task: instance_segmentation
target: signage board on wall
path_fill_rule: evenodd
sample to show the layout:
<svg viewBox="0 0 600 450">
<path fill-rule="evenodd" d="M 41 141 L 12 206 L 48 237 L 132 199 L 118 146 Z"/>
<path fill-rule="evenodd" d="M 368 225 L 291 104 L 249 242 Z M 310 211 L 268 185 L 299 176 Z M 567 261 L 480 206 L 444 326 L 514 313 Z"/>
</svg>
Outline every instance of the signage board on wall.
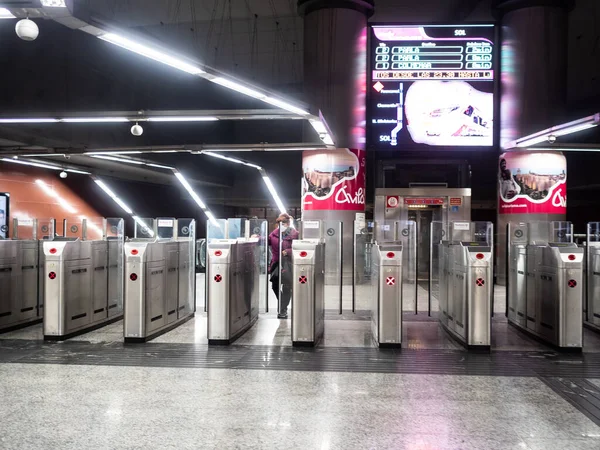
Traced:
<svg viewBox="0 0 600 450">
<path fill-rule="evenodd" d="M 498 175 L 499 214 L 566 214 L 566 159 L 562 154 L 555 152 L 544 152 L 522 151 L 505 153 L 500 156 Z"/>
<path fill-rule="evenodd" d="M 357 149 L 338 149 L 316 152 L 305 152 L 303 156 L 302 207 L 304 211 L 316 210 L 365 211 L 365 198 L 366 180 L 365 176 L 366 160 L 365 150 Z"/>
<path fill-rule="evenodd" d="M 437 146 L 492 147 L 494 138 L 494 94 L 496 69 L 495 64 L 495 29 L 493 25 L 373 25 L 370 29 L 369 78 L 368 83 L 369 146 L 379 149 L 397 149 L 419 146 Z"/>
<path fill-rule="evenodd" d="M 10 196 L 8 193 L 0 193 L 0 237 L 5 239 L 9 237 L 9 218 Z"/>
<path fill-rule="evenodd" d="M 404 204 L 407 205 L 443 205 L 444 203 L 444 198 L 405 198 L 404 200 Z"/>
</svg>

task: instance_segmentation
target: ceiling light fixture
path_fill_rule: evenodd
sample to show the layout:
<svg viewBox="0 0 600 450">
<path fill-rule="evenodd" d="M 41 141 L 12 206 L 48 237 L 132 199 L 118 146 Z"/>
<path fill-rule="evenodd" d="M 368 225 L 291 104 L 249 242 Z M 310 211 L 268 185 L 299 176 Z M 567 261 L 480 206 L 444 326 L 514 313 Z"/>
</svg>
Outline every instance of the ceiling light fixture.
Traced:
<svg viewBox="0 0 600 450">
<path fill-rule="evenodd" d="M 224 160 L 238 164 L 244 165 L 250 167 L 260 170 L 262 169 L 262 167 L 239 159 L 226 156 L 222 155 L 221 154 L 208 151 L 202 151 L 201 154 Z"/>
<path fill-rule="evenodd" d="M 93 180 L 108 196 L 112 198 L 114 202 L 118 204 L 126 213 L 132 215 L 133 213 L 130 207 L 126 204 L 102 181 L 100 179 L 94 178 Z"/>
<path fill-rule="evenodd" d="M 214 225 L 219 226 L 219 223 L 203 201 L 197 194 L 187 180 L 181 173 L 174 169 L 173 171 L 175 176 L 181 184 L 200 208 L 204 212 L 206 216 Z"/>
<path fill-rule="evenodd" d="M 212 121 L 216 121 L 220 120 L 216 117 L 208 116 L 153 116 L 147 118 L 146 121 L 151 122 L 193 122 Z"/>
<path fill-rule="evenodd" d="M 283 204 L 271 180 L 268 176 L 264 175 L 263 174 L 262 178 L 277 206 L 280 211 L 281 215 L 287 213 L 286 209 Z"/>
<path fill-rule="evenodd" d="M 55 166 L 39 162 L 20 159 L 8 158 L 0 158 L 0 161 L 30 166 L 47 169 L 59 171 L 65 171 L 70 173 L 83 174 L 88 175 L 91 173 L 84 171 L 75 169 L 65 168 L 59 166 Z M 45 156 L 44 154 L 40 156 Z"/>
<path fill-rule="evenodd" d="M 216 77 L 209 80 L 215 83 L 233 90 L 251 97 L 263 100 L 266 96 L 266 94 L 250 88 L 231 80 L 229 80 L 223 77 Z"/>
<path fill-rule="evenodd" d="M 0 123 L 4 123 L 8 124 L 15 123 L 15 124 L 20 123 L 55 123 L 60 121 L 54 118 L 0 118 Z"/>
<path fill-rule="evenodd" d="M 309 115 L 310 113 L 293 105 L 287 103 L 281 100 L 274 98 L 270 97 L 266 97 L 262 99 L 265 102 L 296 114 L 301 115 Z"/>
<path fill-rule="evenodd" d="M 66 7 L 65 0 L 40 0 L 41 5 L 44 7 Z"/>
<path fill-rule="evenodd" d="M 112 156 L 102 155 L 92 155 L 91 157 L 93 158 L 107 160 L 117 162 L 132 164 L 137 165 L 144 165 L 144 162 L 130 159 L 120 158 Z"/>
<path fill-rule="evenodd" d="M 118 123 L 129 122 L 129 119 L 125 117 L 83 117 L 79 118 L 77 117 L 72 118 L 64 118 L 56 120 L 67 123 Z"/>
<path fill-rule="evenodd" d="M 544 142 L 554 142 L 556 137 L 568 135 L 574 133 L 595 127 L 600 124 L 600 113 L 595 114 L 587 117 L 563 124 L 555 126 L 510 142 L 504 147 L 509 149 L 518 147 L 525 148 Z"/>
<path fill-rule="evenodd" d="M 192 75 L 199 75 L 205 73 L 205 71 L 198 67 L 173 57 L 167 54 L 152 48 L 148 47 L 126 38 L 113 33 L 108 33 L 98 36 L 100 39 L 156 61 Z"/>
<path fill-rule="evenodd" d="M 0 19 L 11 19 L 16 18 L 7 8 L 0 8 Z"/>
</svg>

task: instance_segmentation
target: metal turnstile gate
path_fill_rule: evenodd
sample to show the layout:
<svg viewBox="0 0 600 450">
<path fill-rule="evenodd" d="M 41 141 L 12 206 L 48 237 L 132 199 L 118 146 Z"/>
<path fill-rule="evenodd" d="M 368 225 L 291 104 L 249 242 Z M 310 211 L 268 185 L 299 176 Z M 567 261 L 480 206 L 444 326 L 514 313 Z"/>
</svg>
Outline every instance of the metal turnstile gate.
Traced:
<svg viewBox="0 0 600 450">
<path fill-rule="evenodd" d="M 212 240 L 207 246 L 207 252 L 208 260 L 207 264 L 208 340 L 209 345 L 228 345 L 249 329 L 258 320 L 260 292 L 261 258 L 262 254 L 259 239 L 255 238 L 231 240 Z"/>
<path fill-rule="evenodd" d="M 13 219 L 13 239 L 0 240 L 0 332 L 4 332 L 41 322 L 43 314 L 43 294 L 40 290 L 44 279 L 40 275 L 43 262 L 40 258 L 41 242 L 53 238 L 53 219 Z"/>
<path fill-rule="evenodd" d="M 292 346 L 315 346 L 321 341 L 324 335 L 325 317 L 325 244 L 320 240 L 295 240 L 292 245 L 292 305 L 291 317 L 292 327 Z"/>
<path fill-rule="evenodd" d="M 493 298 L 493 231 L 492 224 L 488 222 L 452 222 L 450 226 L 451 240 L 439 243 L 438 259 L 439 273 L 439 294 L 440 322 L 453 338 L 469 349 L 489 350 L 491 345 L 491 321 Z"/>
<path fill-rule="evenodd" d="M 125 265 L 125 281 L 124 336 L 125 342 L 146 342 L 180 325 L 194 316 L 196 308 L 195 299 L 195 221 L 191 219 L 158 218 L 160 219 L 139 219 L 136 223 L 136 238 L 124 243 Z"/>
<path fill-rule="evenodd" d="M 401 347 L 402 340 L 403 288 L 403 248 L 401 244 L 385 243 L 379 245 L 375 243 L 372 247 L 371 279 L 373 292 L 372 291 L 371 325 L 373 339 L 379 347 Z"/>
<path fill-rule="evenodd" d="M 584 263 L 584 250 L 572 242 L 572 224 L 568 222 L 538 222 L 529 224 L 515 223 L 509 224 L 507 238 L 509 261 L 507 299 L 509 323 L 532 336 L 560 349 L 580 351 L 583 343 L 582 313 L 583 307 Z"/>
<path fill-rule="evenodd" d="M 91 330 L 120 319 L 123 313 L 122 279 L 123 275 L 122 250 L 124 235 L 123 219 L 102 219 L 96 223 L 88 219 L 83 219 L 81 223 L 68 224 L 65 219 L 64 228 L 72 236 L 65 236 L 43 243 L 45 284 L 44 289 L 44 339 L 49 340 L 62 340 Z M 92 234 L 96 234 L 97 239 L 87 240 Z"/>
</svg>

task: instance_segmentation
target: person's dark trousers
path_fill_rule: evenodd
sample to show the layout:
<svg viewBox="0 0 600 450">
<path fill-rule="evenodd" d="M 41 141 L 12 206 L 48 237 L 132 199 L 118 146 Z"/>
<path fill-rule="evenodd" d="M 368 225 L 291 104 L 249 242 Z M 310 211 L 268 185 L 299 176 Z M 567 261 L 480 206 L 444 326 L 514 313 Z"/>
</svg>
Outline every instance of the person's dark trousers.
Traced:
<svg viewBox="0 0 600 450">
<path fill-rule="evenodd" d="M 280 299 L 279 284 L 279 278 L 275 276 L 271 280 L 272 284 L 272 288 L 277 298 L 280 302 L 281 307 L 279 311 L 279 316 L 287 316 L 287 312 L 291 299 L 291 286 L 288 284 L 283 284 L 281 287 L 281 299 Z"/>
</svg>

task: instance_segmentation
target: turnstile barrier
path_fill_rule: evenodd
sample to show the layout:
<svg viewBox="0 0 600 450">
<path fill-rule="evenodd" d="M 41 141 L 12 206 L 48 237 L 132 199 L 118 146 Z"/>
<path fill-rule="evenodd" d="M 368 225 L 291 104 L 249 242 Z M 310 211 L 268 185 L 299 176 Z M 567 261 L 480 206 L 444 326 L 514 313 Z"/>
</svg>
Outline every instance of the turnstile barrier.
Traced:
<svg viewBox="0 0 600 450">
<path fill-rule="evenodd" d="M 511 223 L 508 227 L 507 243 L 509 254 L 508 321 L 513 325 L 533 336 L 560 349 L 581 350 L 583 342 L 582 320 L 584 273 L 584 250 L 573 243 L 572 223 L 566 222 L 536 222 L 525 224 Z"/>
<path fill-rule="evenodd" d="M 146 342 L 180 325 L 194 316 L 196 308 L 195 297 L 195 221 L 191 219 L 157 218 L 159 219 L 140 219 L 141 235 L 151 235 L 155 237 L 141 237 L 133 239 L 124 243 L 125 263 L 125 281 L 124 336 L 125 342 Z"/>
<path fill-rule="evenodd" d="M 54 238 L 54 219 L 22 219 L 14 218 L 12 239 L 0 239 L 0 332 L 3 332 L 41 322 L 43 314 L 43 286 L 44 278 L 41 274 L 44 260 L 40 258 L 42 242 Z"/>
<path fill-rule="evenodd" d="M 208 262 L 207 266 L 208 336 L 208 343 L 214 345 L 228 345 L 249 329 L 258 320 L 260 290 L 261 260 L 262 253 L 259 238 L 228 240 L 212 240 L 207 247 Z"/>
<path fill-rule="evenodd" d="M 442 241 L 438 248 L 439 284 L 439 321 L 452 336 L 467 348 L 490 350 L 491 342 L 491 321 L 493 298 L 493 233 L 492 224 L 488 222 L 451 222 L 449 228 L 450 240 Z"/>
<path fill-rule="evenodd" d="M 124 236 L 124 228 L 123 219 L 101 219 L 101 226 L 95 225 L 90 230 L 88 219 L 82 219 L 81 223 L 63 222 L 64 232 L 70 237 L 56 237 L 53 241 L 43 242 L 44 272 L 44 339 L 49 340 L 61 340 L 91 330 L 120 319 L 123 313 L 123 301 L 122 280 L 123 276 L 122 247 Z M 88 240 L 88 233 L 93 234 L 96 239 Z"/>
<path fill-rule="evenodd" d="M 325 245 L 323 240 L 294 240 L 292 246 L 292 301 L 291 321 L 292 325 L 292 346 L 315 346 L 321 341 L 324 335 L 325 319 Z"/>
<path fill-rule="evenodd" d="M 385 243 L 383 244 L 374 244 L 372 248 L 372 262 L 371 283 L 373 291 L 372 296 L 371 321 L 372 337 L 379 347 L 400 347 L 402 342 L 403 286 L 403 248 L 402 244 Z"/>
<path fill-rule="evenodd" d="M 586 284 L 584 316 L 584 324 L 592 330 L 600 332 L 600 222 L 587 223 L 586 254 Z"/>
</svg>

